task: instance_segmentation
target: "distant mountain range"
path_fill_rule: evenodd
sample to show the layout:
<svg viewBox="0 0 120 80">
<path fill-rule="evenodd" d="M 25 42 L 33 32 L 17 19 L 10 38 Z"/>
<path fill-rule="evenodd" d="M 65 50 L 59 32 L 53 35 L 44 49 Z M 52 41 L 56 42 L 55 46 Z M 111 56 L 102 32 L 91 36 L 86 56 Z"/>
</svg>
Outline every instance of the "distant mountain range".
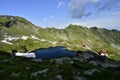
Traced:
<svg viewBox="0 0 120 80">
<path fill-rule="evenodd" d="M 21 52 L 31 51 L 40 48 L 44 48 L 58 46 L 65 46 L 69 49 L 77 51 L 81 51 L 80 50 L 84 51 L 87 48 L 85 47 L 86 45 L 88 50 L 89 49 L 96 52 L 100 52 L 99 51 L 104 49 L 108 53 L 109 57 L 113 59 L 120 60 L 120 31 L 116 30 L 106 30 L 108 29 L 94 27 L 90 28 L 82 27 L 84 26 L 74 25 L 70 24 L 69 26 L 64 29 L 48 28 L 43 28 L 36 26 L 29 21 L 24 18 L 16 16 L 11 16 L 3 15 L 1 16 L 0 17 L 0 51 L 9 52 L 12 50 L 17 50 Z"/>
</svg>

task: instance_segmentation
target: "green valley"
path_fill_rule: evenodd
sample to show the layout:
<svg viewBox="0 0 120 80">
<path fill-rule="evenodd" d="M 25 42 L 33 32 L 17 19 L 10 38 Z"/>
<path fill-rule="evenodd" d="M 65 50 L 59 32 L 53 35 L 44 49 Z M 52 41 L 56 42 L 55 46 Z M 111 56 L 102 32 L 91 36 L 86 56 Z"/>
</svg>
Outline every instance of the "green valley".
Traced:
<svg viewBox="0 0 120 80">
<path fill-rule="evenodd" d="M 77 51 L 82 50 L 80 51 L 84 51 L 86 49 L 82 46 L 84 45 L 88 45 L 89 49 L 93 51 L 98 52 L 103 49 L 108 53 L 109 57 L 116 60 L 120 60 L 120 31 L 116 30 L 106 30 L 108 29 L 94 27 L 90 28 L 82 27 L 84 26 L 74 25 L 70 24 L 69 26 L 64 29 L 48 28 L 43 28 L 36 26 L 29 21 L 24 18 L 16 16 L 10 16 L 2 15 L 4 16 L 0 16 L 0 51 L 9 52 L 11 52 L 11 50 L 17 50 L 20 52 L 24 52 L 24 47 L 28 49 L 28 51 L 31 51 L 40 48 L 44 48 L 58 46 L 65 46 L 69 49 Z"/>
</svg>

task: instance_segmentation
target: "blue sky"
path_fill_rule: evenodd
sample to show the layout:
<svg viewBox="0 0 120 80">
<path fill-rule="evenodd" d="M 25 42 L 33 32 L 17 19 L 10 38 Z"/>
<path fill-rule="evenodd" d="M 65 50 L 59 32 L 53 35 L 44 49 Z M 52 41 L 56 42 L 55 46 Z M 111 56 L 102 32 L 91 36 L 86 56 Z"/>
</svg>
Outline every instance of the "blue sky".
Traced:
<svg viewBox="0 0 120 80">
<path fill-rule="evenodd" d="M 0 15 L 9 15 L 20 16 L 25 18 L 32 22 L 34 24 L 41 27 L 49 27 L 64 28 L 68 26 L 70 24 L 75 24 L 82 25 L 88 27 L 96 26 L 102 28 L 112 29 L 116 29 L 120 30 L 120 0 L 1 0 L 0 3 Z"/>
</svg>

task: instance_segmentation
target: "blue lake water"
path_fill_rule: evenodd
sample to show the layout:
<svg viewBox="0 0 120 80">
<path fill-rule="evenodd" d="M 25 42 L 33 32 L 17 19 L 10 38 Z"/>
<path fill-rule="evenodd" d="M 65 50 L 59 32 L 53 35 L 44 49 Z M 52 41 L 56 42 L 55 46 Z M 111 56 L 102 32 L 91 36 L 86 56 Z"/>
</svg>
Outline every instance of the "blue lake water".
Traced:
<svg viewBox="0 0 120 80">
<path fill-rule="evenodd" d="M 76 56 L 76 52 L 75 51 L 71 51 L 67 49 L 65 49 L 67 48 L 62 46 L 59 46 L 55 47 L 43 49 L 36 50 L 35 53 L 36 58 L 46 59 L 50 58 L 63 57 L 72 57 Z"/>
</svg>

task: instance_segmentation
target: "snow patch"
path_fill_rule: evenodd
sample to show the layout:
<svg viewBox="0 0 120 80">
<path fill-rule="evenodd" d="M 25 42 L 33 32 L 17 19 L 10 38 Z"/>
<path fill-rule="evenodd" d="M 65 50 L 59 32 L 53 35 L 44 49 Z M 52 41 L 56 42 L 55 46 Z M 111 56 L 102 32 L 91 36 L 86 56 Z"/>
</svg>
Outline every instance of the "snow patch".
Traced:
<svg viewBox="0 0 120 80">
<path fill-rule="evenodd" d="M 0 41 L 7 44 L 13 44 L 7 41 L 9 41 L 21 39 L 26 40 L 29 38 L 31 39 L 35 39 L 39 40 L 40 39 L 35 36 L 36 35 L 31 35 L 31 37 L 25 36 L 17 37 L 13 37 L 5 35 L 4 38 L 5 36 L 4 40 Z"/>
<path fill-rule="evenodd" d="M 20 56 L 30 58 L 36 58 L 35 53 L 19 53 L 19 52 L 14 55 L 16 56 Z"/>
<path fill-rule="evenodd" d="M 33 39 L 40 40 L 39 38 L 34 35 L 31 35 L 32 40 Z"/>
<path fill-rule="evenodd" d="M 20 39 L 27 40 L 28 38 L 32 39 L 36 39 L 39 40 L 39 38 L 34 35 L 29 36 L 31 37 L 25 36 L 24 35 L 20 37 L 19 35 L 19 37 L 15 37 L 7 36 L 5 34 L 5 40 L 11 41 L 12 40 L 16 40 Z"/>
<path fill-rule="evenodd" d="M 4 39 L 9 41 L 14 40 L 20 39 L 16 37 L 12 37 L 8 36 Z"/>
<path fill-rule="evenodd" d="M 5 41 L 7 40 L 2 40 L 1 42 L 12 45 L 12 43 Z"/>
<path fill-rule="evenodd" d="M 30 37 L 25 36 L 22 36 L 21 39 L 26 40 Z"/>
</svg>

